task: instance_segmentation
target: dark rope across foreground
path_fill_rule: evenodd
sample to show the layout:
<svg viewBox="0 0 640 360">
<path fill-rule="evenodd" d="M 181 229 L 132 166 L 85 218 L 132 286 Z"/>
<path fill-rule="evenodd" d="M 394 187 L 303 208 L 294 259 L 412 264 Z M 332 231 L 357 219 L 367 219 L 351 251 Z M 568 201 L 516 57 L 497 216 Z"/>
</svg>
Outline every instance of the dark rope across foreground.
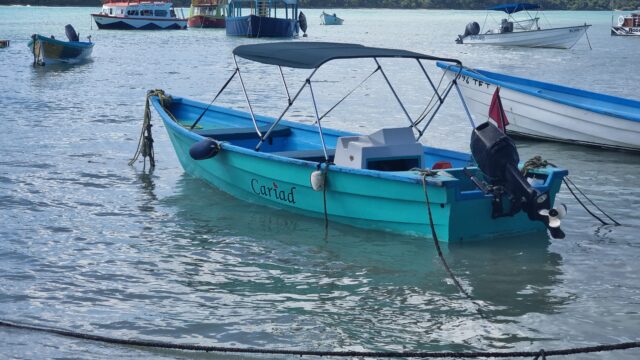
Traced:
<svg viewBox="0 0 640 360">
<path fill-rule="evenodd" d="M 121 339 L 66 330 L 33 325 L 21 324 L 0 320 L 0 326 L 55 334 L 68 337 L 121 345 L 181 350 L 229 353 L 259 354 L 310 356 L 359 357 L 398 358 L 493 358 L 526 357 L 545 358 L 546 356 L 579 354 L 640 348 L 640 341 L 577 348 L 554 350 L 499 352 L 488 352 L 484 351 L 472 352 L 417 352 L 405 351 L 401 352 L 369 351 L 317 351 L 274 349 L 242 348 L 236 347 L 210 346 L 191 344 L 186 344 L 128 339 Z"/>
</svg>

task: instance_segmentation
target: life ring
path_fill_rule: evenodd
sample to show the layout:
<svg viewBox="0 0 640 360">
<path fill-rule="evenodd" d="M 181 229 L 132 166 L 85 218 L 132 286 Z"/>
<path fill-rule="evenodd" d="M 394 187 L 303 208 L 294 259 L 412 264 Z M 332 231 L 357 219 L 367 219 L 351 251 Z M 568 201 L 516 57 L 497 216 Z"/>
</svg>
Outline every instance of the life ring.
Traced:
<svg viewBox="0 0 640 360">
<path fill-rule="evenodd" d="M 623 26 L 623 25 L 625 21 L 625 17 L 622 15 L 621 14 L 618 18 L 618 26 Z"/>
</svg>

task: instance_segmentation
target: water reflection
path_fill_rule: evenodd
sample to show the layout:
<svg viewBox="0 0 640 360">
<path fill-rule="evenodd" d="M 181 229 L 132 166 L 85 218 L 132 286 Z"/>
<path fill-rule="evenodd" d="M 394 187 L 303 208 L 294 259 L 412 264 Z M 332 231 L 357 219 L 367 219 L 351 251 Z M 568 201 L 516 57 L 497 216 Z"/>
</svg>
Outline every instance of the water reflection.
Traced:
<svg viewBox="0 0 640 360">
<path fill-rule="evenodd" d="M 370 291 L 395 288 L 401 292 L 390 296 L 398 307 L 404 307 L 409 299 L 419 295 L 424 302 L 455 299 L 460 305 L 444 304 L 447 309 L 473 313 L 447 277 L 431 240 L 420 238 L 359 229 L 332 223 L 327 238 L 324 233 L 323 221 L 237 200 L 199 180 L 183 175 L 177 183 L 178 190 L 176 194 L 161 201 L 163 205 L 175 210 L 175 220 L 183 237 L 194 239 L 181 246 L 217 252 L 223 247 L 237 247 L 237 263 L 250 262 L 264 270 L 275 267 L 287 273 L 311 273 L 311 277 L 318 276 L 317 272 L 321 272 L 327 283 L 342 284 L 339 288 L 348 293 L 344 296 L 355 296 L 363 290 Z M 570 295 L 555 295 L 552 289 L 560 283 L 562 258 L 548 249 L 549 241 L 545 233 L 535 236 L 511 238 L 465 244 L 451 244 L 444 247 L 445 257 L 454 272 L 477 300 L 487 308 L 489 317 L 515 317 L 530 313 L 552 314 L 572 299 Z M 280 282 L 280 286 L 257 285 L 256 289 L 227 284 L 231 291 L 262 292 L 300 292 L 300 282 L 287 283 L 287 279 L 267 276 L 268 280 Z M 442 311 L 433 306 L 426 306 L 432 311 Z"/>
</svg>

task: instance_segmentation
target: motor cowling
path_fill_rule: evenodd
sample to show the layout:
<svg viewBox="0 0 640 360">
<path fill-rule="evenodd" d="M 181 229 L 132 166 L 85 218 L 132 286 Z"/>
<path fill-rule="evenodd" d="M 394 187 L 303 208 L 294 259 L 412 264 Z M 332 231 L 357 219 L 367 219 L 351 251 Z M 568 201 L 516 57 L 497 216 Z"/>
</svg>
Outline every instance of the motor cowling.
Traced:
<svg viewBox="0 0 640 360">
<path fill-rule="evenodd" d="M 78 42 L 79 40 L 79 36 L 75 30 L 72 25 L 68 24 L 65 27 L 65 33 L 69 41 L 74 42 Z"/>
<path fill-rule="evenodd" d="M 302 31 L 306 36 L 307 26 L 308 26 L 305 14 L 301 11 L 300 11 L 298 16 L 298 20 L 299 26 Z"/>
<path fill-rule="evenodd" d="M 469 35 L 478 35 L 480 32 L 480 27 L 478 23 L 476 22 L 471 22 L 466 25 L 464 35 L 463 33 L 463 37 L 465 37 Z"/>
<path fill-rule="evenodd" d="M 550 225 L 548 213 L 551 207 L 548 193 L 543 193 L 532 187 L 518 169 L 519 157 L 515 144 L 509 137 L 490 122 L 485 122 L 474 129 L 471 138 L 471 152 L 480 170 L 488 177 L 489 187 L 494 196 L 493 210 L 492 217 L 512 216 L 522 210 L 526 212 L 529 219 L 543 222 L 554 238 L 563 238 L 564 234 L 556 223 Z M 508 197 L 511 206 L 508 211 L 503 211 L 502 198 L 504 194 Z"/>
</svg>

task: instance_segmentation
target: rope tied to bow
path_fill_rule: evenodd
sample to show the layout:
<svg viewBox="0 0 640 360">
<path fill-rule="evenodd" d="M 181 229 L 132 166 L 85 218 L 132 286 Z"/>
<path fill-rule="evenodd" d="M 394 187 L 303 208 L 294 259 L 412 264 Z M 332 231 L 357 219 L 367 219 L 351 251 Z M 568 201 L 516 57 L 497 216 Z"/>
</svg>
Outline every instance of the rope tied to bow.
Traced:
<svg viewBox="0 0 640 360">
<path fill-rule="evenodd" d="M 165 94 L 163 90 L 159 89 L 147 91 L 143 122 L 143 123 L 137 149 L 134 155 L 128 164 L 130 166 L 134 164 L 141 155 L 144 159 L 143 166 L 146 166 L 146 158 L 149 157 L 150 169 L 155 168 L 155 156 L 153 144 L 154 142 L 152 134 L 151 114 L 150 107 L 150 99 L 153 97 L 158 97 L 162 107 L 165 107 L 173 101 L 171 97 Z M 172 118 L 175 122 L 175 118 L 168 112 Z"/>
</svg>

